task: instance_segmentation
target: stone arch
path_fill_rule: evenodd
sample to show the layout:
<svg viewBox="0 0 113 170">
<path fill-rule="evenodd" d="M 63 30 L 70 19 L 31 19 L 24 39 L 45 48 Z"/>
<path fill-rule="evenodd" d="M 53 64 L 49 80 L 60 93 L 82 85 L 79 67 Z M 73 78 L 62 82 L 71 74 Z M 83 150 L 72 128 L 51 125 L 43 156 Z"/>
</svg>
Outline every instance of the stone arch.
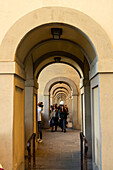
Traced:
<svg viewBox="0 0 113 170">
<path fill-rule="evenodd" d="M 78 95 L 78 91 L 76 86 L 74 82 L 70 79 L 66 77 L 56 77 L 58 78 L 54 78 L 47 83 L 44 90 L 44 95 L 49 95 L 50 88 L 52 87 L 54 83 L 56 84 L 58 82 L 63 82 L 68 83 L 73 90 L 73 95 Z"/>
<path fill-rule="evenodd" d="M 53 56 L 55 55 L 65 57 L 65 61 L 63 58 L 63 61 L 59 63 L 62 63 L 72 66 L 78 73 L 81 79 L 82 76 L 83 78 L 83 64 L 81 63 L 78 64 L 78 63 L 72 60 L 70 56 L 72 56 L 71 54 L 67 53 L 67 57 L 65 52 L 60 52 L 56 51 L 58 52 L 52 52 L 50 53 L 45 55 L 46 57 L 40 64 L 39 60 L 35 63 L 34 68 L 34 77 L 38 77 L 41 71 L 47 66 L 51 64 L 53 64 L 56 62 L 54 61 L 53 63 Z M 42 55 L 41 58 L 43 57 Z M 48 59 L 49 57 L 49 61 Z M 46 65 L 45 63 L 46 61 Z M 35 68 L 36 66 L 36 70 Z"/>
<path fill-rule="evenodd" d="M 61 100 L 60 101 L 61 97 L 64 102 L 64 106 L 66 104 L 66 100 L 67 94 L 66 94 L 63 92 L 58 92 L 56 95 L 56 97 L 57 101 L 56 99 L 57 102 L 55 103 L 59 104 Z"/>
<path fill-rule="evenodd" d="M 67 89 L 64 87 L 60 88 L 62 87 L 58 87 L 53 91 L 53 95 L 55 95 L 57 90 L 64 90 L 69 93 L 68 89 Z"/>
<path fill-rule="evenodd" d="M 67 90 L 65 89 L 57 89 L 54 94 L 55 96 L 58 92 L 62 92 L 60 93 L 64 92 L 67 96 L 69 94 Z"/>
<path fill-rule="evenodd" d="M 56 90 L 61 88 L 66 89 L 68 93 L 71 93 L 71 88 L 66 84 L 62 83 L 62 84 L 59 83 L 55 85 L 51 88 L 50 94 L 51 93 L 52 96 Z"/>
<path fill-rule="evenodd" d="M 66 94 L 64 95 L 68 96 L 68 94 L 66 90 L 58 90 L 55 92 L 55 96 L 57 96 L 59 94 Z"/>
<path fill-rule="evenodd" d="M 66 100 L 68 96 L 68 94 L 66 90 L 57 90 L 55 93 L 54 97 L 56 100 L 57 101 L 58 101 L 58 97 L 59 99 L 64 101 L 64 104 L 67 104 Z M 59 102 L 57 102 L 55 103 L 59 104 Z"/>
<path fill-rule="evenodd" d="M 66 101 L 67 103 L 67 105 L 69 109 L 69 119 L 72 123 L 72 90 L 70 86 L 69 88 L 69 85 L 62 83 L 63 84 L 58 83 L 54 85 L 51 89 L 50 94 L 50 98 L 51 102 L 49 103 L 55 103 L 55 99 L 54 94 L 56 91 L 56 90 L 61 89 L 66 89 L 68 93 L 68 97 Z"/>
<path fill-rule="evenodd" d="M 18 46 L 25 35 L 29 32 L 35 28 L 40 26 L 44 24 L 53 23 L 55 23 L 54 22 L 67 24 L 76 28 L 86 37 L 94 48 L 97 54 L 91 64 L 90 78 L 98 72 L 103 72 L 101 73 L 108 72 L 113 72 L 113 53 L 112 46 L 109 39 L 107 35 L 100 25 L 96 23 L 93 19 L 83 13 L 79 11 L 63 7 L 44 7 L 46 8 L 41 8 L 34 11 L 24 16 L 15 23 L 6 34 L 0 46 L 0 59 L 1 63 L 0 63 L 2 67 L 1 72 L 6 74 L 8 73 L 15 74 L 15 73 L 21 77 L 21 78 L 25 79 L 24 73 L 22 69 L 21 75 L 18 70 L 20 69 L 17 65 L 17 63 L 24 69 L 23 65 L 22 64 L 18 59 L 16 56 L 16 51 Z M 105 113 L 105 109 L 106 103 L 102 99 L 104 93 L 108 93 L 109 95 L 113 94 L 105 89 L 109 88 L 109 85 L 108 87 L 103 89 L 103 88 L 106 84 L 106 76 L 105 79 L 101 75 L 101 79 L 100 80 L 97 76 L 96 79 L 97 82 L 95 87 L 93 82 L 92 89 L 94 89 L 98 84 L 101 89 L 101 91 L 99 91 L 101 100 L 100 106 L 102 111 L 103 111 L 102 116 L 103 119 L 106 114 Z M 104 136 L 102 140 L 102 162 L 106 161 L 106 156 L 104 148 L 106 148 L 108 142 L 104 142 L 105 136 L 105 135 L 102 136 Z M 109 132 L 107 130 L 106 125 L 109 123 L 109 126 L 112 125 L 112 119 L 110 122 L 103 121 L 103 127 L 102 132 L 111 133 L 111 128 L 108 128 Z M 14 93 L 11 87 L 12 87 L 13 83 L 13 79 L 12 77 L 11 82 L 10 89 L 12 96 L 8 96 L 9 102 L 10 101 L 12 101 L 12 106 L 14 101 L 15 100 L 12 100 L 14 95 L 12 94 Z M 12 124 L 13 117 L 13 107 L 10 112 L 11 114 L 9 122 Z M 107 161 L 108 166 L 110 164 L 108 160 L 110 158 L 109 155 Z M 107 80 L 111 80 L 111 79 L 110 75 L 107 79 Z M 25 89 L 24 88 L 24 83 L 23 83 L 21 88 Z M 2 95 L 3 98 L 8 97 L 4 95 Z M 6 138 L 3 143 L 7 142 Z M 4 130 L 7 127 L 3 126 Z M 11 157 L 12 157 L 12 153 L 10 152 Z M 2 61 L 8 61 L 3 63 Z M 7 84 L 9 83 L 7 78 Z M 101 81 L 101 84 L 97 83 Z M 17 82 L 15 83 L 17 87 Z M 9 145 L 11 146 L 13 142 Z M 110 114 L 110 110 L 108 113 Z M 12 141 L 12 138 L 8 138 L 11 139 Z M 8 162 L 12 162 L 12 159 L 11 161 Z M 24 25 L 24 27 L 21 26 Z M 107 106 L 109 106 L 108 103 Z M 86 83 L 88 82 L 83 82 Z M 112 92 L 112 87 L 111 90 Z"/>
<path fill-rule="evenodd" d="M 75 128 L 76 130 L 79 123 L 76 121 L 78 121 L 77 118 L 78 113 L 79 115 L 77 108 L 78 110 L 77 106 L 78 98 L 78 91 L 75 83 L 70 79 L 66 77 L 58 77 L 51 79 L 46 85 L 44 91 L 44 104 L 46 107 L 44 109 L 44 113 L 46 113 L 47 115 L 46 114 L 46 118 L 48 121 L 49 111 L 49 105 L 50 101 L 48 100 L 50 100 L 49 95 L 50 97 L 50 89 L 56 84 L 60 82 L 66 83 L 67 84 L 71 87 L 72 91 L 72 116 L 73 114 L 72 118 L 73 116 L 72 122 L 74 130 Z M 48 114 L 47 113 L 48 110 Z"/>
<path fill-rule="evenodd" d="M 42 56 L 41 55 L 41 60 L 44 56 L 44 58 L 42 62 L 40 62 L 40 59 L 36 61 L 35 65 L 34 66 L 34 77 L 38 77 L 40 73 L 44 68 L 50 64 L 52 64 L 56 62 L 54 61 L 53 60 L 53 56 L 59 56 L 60 58 L 60 55 L 63 59 L 64 60 L 59 62 L 62 63 L 64 63 L 69 65 L 73 67 L 78 73 L 81 79 L 82 76 L 83 78 L 83 65 L 81 61 L 79 60 L 75 62 L 72 58 L 72 57 L 76 57 L 75 56 L 71 54 L 66 52 L 56 51 L 57 52 L 53 51 L 55 52 L 51 52 Z M 48 60 L 49 58 L 49 62 Z"/>
<path fill-rule="evenodd" d="M 98 24 L 91 18 L 85 14 L 79 11 L 68 8 L 62 7 L 45 7 L 33 11 L 27 14 L 17 21 L 10 29 L 6 34 L 4 38 L 0 47 L 0 61 L 15 61 L 16 59 L 16 55 L 15 57 L 17 47 L 20 42 L 22 39 L 28 32 L 37 27 L 44 24 L 56 22 L 59 23 L 65 23 L 73 26 L 80 30 L 84 35 L 85 37 L 89 39 L 90 42 L 94 48 L 96 52 L 98 60 L 98 69 L 96 66 L 94 70 L 95 72 L 99 71 L 108 72 L 113 71 L 113 66 L 112 68 L 113 62 L 113 55 L 112 46 L 109 39 L 107 35 L 100 25 Z M 92 66 L 92 68 L 97 60 L 96 57 L 93 61 Z M 22 28 L 21 25 L 26 25 Z M 48 14 L 49 15 L 44 15 L 44 14 Z M 5 47 L 7 47 L 6 51 Z"/>
</svg>

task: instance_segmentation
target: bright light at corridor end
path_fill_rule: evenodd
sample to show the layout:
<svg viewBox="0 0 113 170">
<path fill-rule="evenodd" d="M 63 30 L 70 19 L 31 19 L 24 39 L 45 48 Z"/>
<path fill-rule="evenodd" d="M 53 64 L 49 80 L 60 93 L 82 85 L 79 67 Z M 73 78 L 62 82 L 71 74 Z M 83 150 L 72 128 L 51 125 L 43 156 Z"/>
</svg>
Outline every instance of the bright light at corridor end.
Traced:
<svg viewBox="0 0 113 170">
<path fill-rule="evenodd" d="M 64 105 L 64 101 L 60 101 L 60 105 Z"/>
</svg>

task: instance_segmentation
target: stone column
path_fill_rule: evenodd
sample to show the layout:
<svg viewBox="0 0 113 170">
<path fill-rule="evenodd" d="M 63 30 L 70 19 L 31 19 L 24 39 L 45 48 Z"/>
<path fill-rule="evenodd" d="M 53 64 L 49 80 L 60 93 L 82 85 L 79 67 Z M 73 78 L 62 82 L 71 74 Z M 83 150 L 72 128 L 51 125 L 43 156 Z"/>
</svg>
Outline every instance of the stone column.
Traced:
<svg viewBox="0 0 113 170">
<path fill-rule="evenodd" d="M 52 99 L 52 103 L 53 105 L 56 101 L 55 96 L 53 96 Z"/>
<path fill-rule="evenodd" d="M 37 124 L 36 126 L 37 122 L 37 88 L 34 87 L 34 111 L 33 109 L 34 115 L 34 133 L 38 134 L 37 133 Z"/>
<path fill-rule="evenodd" d="M 13 119 L 14 109 L 13 111 L 14 103 L 13 97 L 14 95 L 14 89 L 13 91 L 14 83 L 14 75 L 6 75 L 2 74 L 4 75 L 0 75 L 0 163 L 3 165 L 4 169 L 12 170 L 13 168 L 13 149 Z"/>
<path fill-rule="evenodd" d="M 113 153 L 113 119 L 113 73 L 101 73 L 103 74 L 99 74 L 99 96 L 100 100 L 99 109 L 100 114 L 99 115 L 99 132 L 101 147 L 100 145 L 101 151 L 101 155 L 100 162 L 102 162 L 102 170 L 113 169 L 113 161 L 112 157 Z M 102 157 L 102 161 L 101 159 Z"/>
<path fill-rule="evenodd" d="M 53 100 L 51 95 L 50 100 L 50 105 L 52 105 L 52 100 Z"/>
<path fill-rule="evenodd" d="M 76 129 L 77 125 L 77 95 L 72 95 L 72 123 L 73 129 Z"/>
<path fill-rule="evenodd" d="M 69 114 L 70 120 L 72 123 L 72 100 L 70 95 L 69 100 Z"/>
<path fill-rule="evenodd" d="M 49 95 L 44 95 L 44 105 L 43 118 L 43 126 L 44 128 L 48 128 L 49 126 L 49 122 L 48 124 L 49 118 Z"/>
<path fill-rule="evenodd" d="M 66 104 L 69 109 L 69 94 L 66 98 Z"/>
<path fill-rule="evenodd" d="M 78 94 L 77 99 L 77 107 L 78 105 L 77 114 L 77 129 L 81 130 L 81 94 Z"/>
<path fill-rule="evenodd" d="M 31 137 L 32 133 L 34 133 L 34 88 L 35 84 L 33 79 L 29 80 L 26 80 L 25 83 L 25 145 L 27 148 L 27 142 L 30 137 Z M 27 155 L 27 152 L 26 153 Z"/>
<path fill-rule="evenodd" d="M 85 104 L 84 102 L 85 106 L 85 135 L 88 142 L 88 157 L 91 158 L 92 156 L 92 142 L 91 127 L 91 103 L 90 98 L 91 100 L 90 95 L 90 83 L 88 79 L 84 79 L 86 80 L 83 80 L 84 92 L 84 98 Z"/>
<path fill-rule="evenodd" d="M 93 159 L 92 157 L 93 163 L 93 169 L 96 169 L 98 166 L 98 169 L 106 170 L 109 169 L 113 169 L 112 159 L 113 151 L 113 146 L 112 148 L 113 142 L 113 127 L 112 129 L 113 123 L 113 74 L 112 72 L 110 73 L 101 73 L 94 77 L 91 81 L 91 85 L 92 97 L 91 96 L 92 104 L 92 110 L 91 108 L 92 116 L 92 141 L 93 145 L 92 152 Z"/>
<path fill-rule="evenodd" d="M 0 62 L 0 163 L 6 170 L 19 169 L 19 168 L 23 170 L 24 168 L 24 118 L 24 82 L 25 76 L 24 69 L 23 71 L 16 62 Z"/>
</svg>

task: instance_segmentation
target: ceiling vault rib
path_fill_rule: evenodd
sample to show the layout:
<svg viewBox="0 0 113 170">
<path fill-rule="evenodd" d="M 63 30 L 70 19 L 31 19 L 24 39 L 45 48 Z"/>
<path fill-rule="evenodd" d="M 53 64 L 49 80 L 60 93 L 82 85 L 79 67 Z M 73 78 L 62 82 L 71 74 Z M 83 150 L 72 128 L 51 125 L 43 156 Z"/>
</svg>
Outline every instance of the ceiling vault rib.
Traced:
<svg viewBox="0 0 113 170">
<path fill-rule="evenodd" d="M 69 92 L 69 90 L 67 88 L 63 87 L 59 87 L 61 86 L 57 87 L 56 90 L 55 88 L 52 94 L 54 94 L 57 89 L 63 89 L 67 90 L 68 94 Z"/>
<path fill-rule="evenodd" d="M 42 41 L 34 45 L 28 52 L 25 58 L 24 63 L 26 62 L 27 57 L 31 54 L 34 49 L 38 48 L 43 45 L 47 44 L 49 42 L 55 42 L 56 40 L 56 42 L 60 41 L 65 42 L 69 42 L 69 43 L 74 45 L 78 48 L 80 49 L 80 50 L 84 55 L 87 59 L 90 64 L 91 62 L 90 57 L 88 55 L 85 51 L 80 45 L 73 41 L 66 39 L 61 38 L 60 40 L 49 39 L 45 40 Z M 18 55 L 18 50 L 17 52 L 17 57 Z"/>
</svg>

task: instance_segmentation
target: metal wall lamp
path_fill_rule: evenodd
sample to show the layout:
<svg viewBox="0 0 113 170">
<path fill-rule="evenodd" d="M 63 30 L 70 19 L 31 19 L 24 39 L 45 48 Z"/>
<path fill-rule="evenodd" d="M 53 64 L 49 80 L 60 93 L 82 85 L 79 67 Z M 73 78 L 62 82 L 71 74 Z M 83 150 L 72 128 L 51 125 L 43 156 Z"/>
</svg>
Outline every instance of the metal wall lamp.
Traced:
<svg viewBox="0 0 113 170">
<path fill-rule="evenodd" d="M 60 63 L 61 57 L 54 57 L 55 63 Z"/>
<path fill-rule="evenodd" d="M 62 35 L 62 28 L 51 28 L 51 33 L 53 36 L 54 41 L 55 40 L 59 40 L 61 35 Z"/>
</svg>

